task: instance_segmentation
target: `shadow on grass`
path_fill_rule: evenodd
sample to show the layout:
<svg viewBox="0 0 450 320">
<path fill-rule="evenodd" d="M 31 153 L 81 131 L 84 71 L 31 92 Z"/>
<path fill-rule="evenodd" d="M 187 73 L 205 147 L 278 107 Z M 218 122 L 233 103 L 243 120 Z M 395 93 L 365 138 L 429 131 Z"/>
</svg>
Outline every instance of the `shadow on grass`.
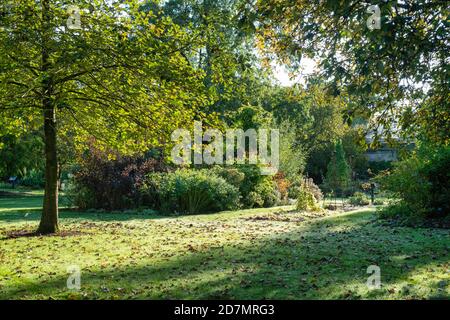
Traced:
<svg viewBox="0 0 450 320">
<path fill-rule="evenodd" d="M 117 221 L 140 220 L 138 219 L 147 220 L 151 220 L 171 218 L 175 218 L 180 216 L 167 216 L 152 214 L 148 214 L 136 212 L 137 213 L 107 212 L 102 213 L 90 212 L 82 212 L 70 209 L 60 209 L 59 219 L 63 225 L 65 221 L 78 221 L 85 220 L 102 222 L 100 221 Z M 41 214 L 41 210 L 33 209 L 23 209 L 17 211 L 4 213 L 0 212 L 0 221 L 11 223 L 16 222 L 36 222 L 40 220 Z"/>
<path fill-rule="evenodd" d="M 15 222 L 24 222 L 39 221 L 41 215 L 43 198 L 39 195 L 23 195 L 19 196 L 14 196 L 0 197 L 0 222 L 6 222 L 10 223 Z M 75 209 L 60 207 L 60 219 L 63 220 L 67 219 L 101 221 L 124 221 L 138 219 L 157 219 L 166 218 L 169 217 L 155 214 L 141 213 L 139 211 L 119 212 L 80 211 Z M 63 196 L 60 196 L 59 202 L 64 206 L 65 202 Z"/>
<path fill-rule="evenodd" d="M 151 264 L 139 264 L 108 269 L 82 271 L 82 289 L 80 293 L 73 293 L 65 288 L 67 276 L 56 276 L 49 281 L 18 284 L 1 295 L 3 299 L 16 298 L 31 292 L 57 298 L 77 297 L 81 298 L 104 299 L 118 298 L 129 299 L 334 299 L 382 298 L 390 295 L 386 290 L 400 290 L 390 286 L 407 280 L 414 271 L 435 264 L 449 264 L 448 249 L 450 238 L 440 231 L 420 230 L 408 228 L 386 228 L 366 217 L 348 215 L 331 220 L 310 221 L 306 227 L 299 231 L 280 234 L 243 245 L 230 245 L 220 248 L 211 247 L 204 249 L 199 247 L 163 261 L 157 261 Z M 356 287 L 365 286 L 368 275 L 366 271 L 369 265 L 378 265 L 381 269 L 383 289 L 361 293 Z M 438 280 L 433 280 L 428 289 L 436 291 Z M 357 222 L 349 228 L 342 228 L 342 224 Z M 444 298 L 440 295 L 433 297 Z"/>
<path fill-rule="evenodd" d="M 91 210 L 83 211 L 76 209 L 64 207 L 65 201 L 60 197 L 59 217 L 63 225 L 65 221 L 78 221 L 85 220 L 102 222 L 103 221 L 115 221 L 146 220 L 171 219 L 176 218 L 194 216 L 208 216 L 219 215 L 225 212 L 213 213 L 206 213 L 191 215 L 179 215 L 161 214 L 156 211 L 150 210 L 136 210 L 114 211 Z M 0 222 L 12 223 L 17 222 L 36 222 L 40 220 L 42 209 L 42 196 L 28 196 L 17 198 L 0 198 Z M 282 207 L 251 209 L 246 209 L 242 211 L 262 210 L 275 211 L 279 210 L 285 212 L 295 212 L 291 210 L 287 210 Z"/>
<path fill-rule="evenodd" d="M 33 231 L 20 230 L 18 231 L 13 231 L 6 233 L 5 237 L 0 238 L 0 240 L 7 240 L 20 238 L 39 237 L 66 237 L 75 236 L 86 235 L 89 233 L 79 231 L 71 230 L 67 230 L 61 231 L 57 233 L 53 233 L 44 235 L 40 233 Z"/>
</svg>

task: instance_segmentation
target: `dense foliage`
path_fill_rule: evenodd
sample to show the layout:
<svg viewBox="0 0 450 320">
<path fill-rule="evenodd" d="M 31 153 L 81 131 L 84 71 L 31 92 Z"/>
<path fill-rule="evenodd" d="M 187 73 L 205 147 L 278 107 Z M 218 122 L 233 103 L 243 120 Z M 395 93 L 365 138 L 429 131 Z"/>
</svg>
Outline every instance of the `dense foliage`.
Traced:
<svg viewBox="0 0 450 320">
<path fill-rule="evenodd" d="M 42 148 L 43 144 L 38 132 L 33 132 L 31 133 L 22 135 L 21 137 L 11 134 L 7 134 L 0 136 L 0 178 L 6 179 L 10 176 L 16 176 L 23 181 L 28 178 L 33 171 L 39 172 L 42 176 L 44 165 Z M 41 180 L 38 185 L 41 185 L 43 181 Z"/>
<path fill-rule="evenodd" d="M 164 174 L 160 173 L 154 173 L 147 176 L 142 191 L 144 200 L 143 204 L 147 204 L 159 210 L 163 213 L 182 213 L 193 214 L 236 209 L 239 205 L 239 190 L 235 187 L 225 181 L 225 179 L 213 174 L 208 170 L 191 170 L 181 169 L 176 171 Z"/>
<path fill-rule="evenodd" d="M 387 209 L 386 213 L 392 212 L 405 218 L 411 217 L 420 218 L 424 217 L 433 218 L 441 218 L 450 216 L 450 147 L 439 147 L 423 144 L 409 157 L 395 164 L 393 170 L 385 172 L 377 177 L 383 189 L 391 192 L 400 199 L 400 203 L 394 205 L 395 209 Z"/>
<path fill-rule="evenodd" d="M 347 110 L 347 118 L 350 122 L 358 115 L 372 116 L 377 125 L 383 124 L 387 136 L 392 136 L 398 123 L 407 132 L 414 135 L 420 134 L 435 142 L 448 143 L 450 135 L 450 115 L 447 101 L 449 85 L 448 53 L 450 49 L 448 21 L 448 7 L 445 1 L 434 0 L 402 1 L 393 0 L 368 2 L 355 0 L 332 1 L 288 0 L 259 0 L 248 15 L 258 21 L 259 46 L 270 57 L 274 52 L 284 62 L 290 63 L 294 70 L 299 70 L 299 64 L 305 56 L 318 60 L 322 74 L 327 81 L 329 90 L 336 95 L 348 95 Z M 367 23 L 373 20 L 371 5 L 377 5 L 380 10 L 380 28 L 370 28 Z"/>
<path fill-rule="evenodd" d="M 112 160 L 108 158 L 109 154 L 92 147 L 78 162 L 78 167 L 74 175 L 69 181 L 68 189 L 66 193 L 71 204 L 82 209 L 91 208 L 97 209 L 116 210 L 134 208 L 140 207 L 142 201 L 140 190 L 144 183 L 146 175 L 151 172 L 167 170 L 160 159 L 142 156 L 138 157 L 133 157 L 117 156 L 117 158 Z"/>
<path fill-rule="evenodd" d="M 199 109 L 209 102 L 203 80 L 204 72 L 193 67 L 185 55 L 198 49 L 201 44 L 196 31 L 181 28 L 169 18 L 160 14 L 159 2 L 152 1 L 154 10 L 144 10 L 140 0 L 118 1 L 114 0 L 84 1 L 76 2 L 81 20 L 73 25 L 73 13 L 66 2 L 54 0 L 29 0 L 19 1 L 5 0 L 0 5 L 0 111 L 2 118 L 14 125 L 7 131 L 14 131 L 15 126 L 27 126 L 44 132 L 45 156 L 45 192 L 42 218 L 39 233 L 51 233 L 58 231 L 58 142 L 66 137 L 72 137 L 79 149 L 85 149 L 85 143 L 95 136 L 96 142 L 104 148 L 114 148 L 128 155 L 162 145 L 166 146 L 172 131 L 191 122 L 194 117 L 203 118 Z"/>
<path fill-rule="evenodd" d="M 355 192 L 348 200 L 351 205 L 360 206 L 362 206 L 370 204 L 370 200 L 364 193 L 360 192 Z"/>
<path fill-rule="evenodd" d="M 306 183 L 302 183 L 299 189 L 299 191 L 297 197 L 297 202 L 296 206 L 297 210 L 305 211 L 316 211 L 320 209 L 320 208 L 315 197 L 313 192 L 309 190 L 309 189 Z"/>
<path fill-rule="evenodd" d="M 364 152 L 380 146 L 379 135 L 384 135 L 386 146 L 422 145 L 420 151 L 402 154 L 403 160 L 380 181 L 383 187 L 401 200 L 403 211 L 422 217 L 442 216 L 448 212 L 447 146 L 449 142 L 448 81 L 448 46 L 444 4 L 439 1 L 400 2 L 396 1 L 379 2 L 381 13 L 380 30 L 367 27 L 367 3 L 355 1 L 309 1 L 175 0 L 161 1 L 117 0 L 79 1 L 80 27 L 72 28 L 67 24 L 71 17 L 67 2 L 55 0 L 4 0 L 0 7 L 0 178 L 18 175 L 23 186 L 46 187 L 40 233 L 50 233 L 58 230 L 58 188 L 70 170 L 73 174 L 67 193 L 78 207 L 113 210 L 149 206 L 165 212 L 206 212 L 236 208 L 266 207 L 288 203 L 290 199 L 299 198 L 299 207 L 312 207 L 310 195 L 319 203 L 323 198 L 322 190 L 335 196 L 350 196 L 377 173 L 391 168 L 392 163 L 368 162 Z M 280 129 L 280 170 L 275 177 L 261 175 L 259 166 L 204 167 L 200 165 L 169 171 L 172 130 L 184 128 L 191 132 L 193 120 L 202 121 L 204 129 Z M 273 77 L 272 65 L 279 62 L 301 73 L 300 62 L 304 57 L 313 58 L 318 63 L 314 74 L 289 87 L 280 86 Z M 349 198 L 354 204 L 367 202 L 361 193 Z M 375 136 L 369 147 L 366 138 L 374 130 Z M 148 152 L 158 149 L 158 157 Z M 305 184 L 304 176 L 313 178 Z"/>
<path fill-rule="evenodd" d="M 335 149 L 332 155 L 331 161 L 329 162 L 327 170 L 325 185 L 328 189 L 328 190 L 341 196 L 345 192 L 349 185 L 351 178 L 351 169 L 347 162 L 345 152 L 342 145 L 342 141 L 338 141 L 335 146 Z"/>
<path fill-rule="evenodd" d="M 157 173 L 148 175 L 141 191 L 144 205 L 160 210 L 164 213 L 176 212 L 183 213 L 192 213 L 211 212 L 236 208 L 270 207 L 280 203 L 281 193 L 272 177 L 261 175 L 258 167 L 254 166 L 222 167 L 217 166 L 210 169 L 191 170 L 184 169 L 169 173 Z"/>
</svg>

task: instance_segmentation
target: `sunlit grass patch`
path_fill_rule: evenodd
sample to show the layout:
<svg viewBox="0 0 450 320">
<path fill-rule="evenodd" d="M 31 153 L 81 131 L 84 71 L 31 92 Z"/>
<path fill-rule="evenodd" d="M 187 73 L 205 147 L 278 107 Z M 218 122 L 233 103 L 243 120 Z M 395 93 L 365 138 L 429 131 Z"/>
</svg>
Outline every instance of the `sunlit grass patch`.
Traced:
<svg viewBox="0 0 450 320">
<path fill-rule="evenodd" d="M 7 204 L 0 211 L 0 299 L 37 299 L 234 299 L 402 299 L 447 298 L 448 294 L 450 236 L 448 230 L 385 226 L 377 221 L 374 209 L 368 208 L 352 212 L 327 214 L 323 216 L 313 216 L 293 211 L 293 207 L 245 210 L 204 215 L 165 217 L 153 214 L 76 212 L 63 210 L 61 214 L 61 232 L 67 236 L 7 237 L 11 232 L 34 231 L 39 221 L 39 210 L 26 217 L 20 202 L 8 203 L 6 199 L 0 199 L 0 206 Z M 81 270 L 81 291 L 66 289 L 69 265 L 78 265 Z M 381 288 L 374 290 L 367 287 L 367 267 L 376 264 L 381 270 Z M 24 206 L 38 207 L 41 199 L 35 198 L 33 202 L 24 202 Z M 274 216 L 280 219 L 260 219 Z"/>
</svg>

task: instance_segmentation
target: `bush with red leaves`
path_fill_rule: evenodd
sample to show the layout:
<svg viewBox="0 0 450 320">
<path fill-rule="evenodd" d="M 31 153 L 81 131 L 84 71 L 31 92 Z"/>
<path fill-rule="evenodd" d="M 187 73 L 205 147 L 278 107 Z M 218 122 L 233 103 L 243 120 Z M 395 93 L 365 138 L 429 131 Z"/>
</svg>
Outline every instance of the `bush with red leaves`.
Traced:
<svg viewBox="0 0 450 320">
<path fill-rule="evenodd" d="M 90 147 L 89 151 L 84 155 L 79 163 L 80 167 L 75 173 L 73 178 L 72 185 L 68 192 L 68 196 L 71 204 L 81 209 L 93 208 L 94 209 L 119 210 L 135 208 L 141 205 L 141 196 L 139 190 L 143 183 L 146 175 L 152 172 L 160 172 L 169 170 L 164 164 L 162 158 L 158 156 L 149 156 L 127 157 L 116 155 L 114 160 L 109 159 L 108 154 L 93 147 Z"/>
</svg>

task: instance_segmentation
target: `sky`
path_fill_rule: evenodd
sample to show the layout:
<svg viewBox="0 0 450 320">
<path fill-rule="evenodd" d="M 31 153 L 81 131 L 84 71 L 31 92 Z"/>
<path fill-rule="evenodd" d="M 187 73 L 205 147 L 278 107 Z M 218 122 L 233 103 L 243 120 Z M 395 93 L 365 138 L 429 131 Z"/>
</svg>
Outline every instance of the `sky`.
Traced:
<svg viewBox="0 0 450 320">
<path fill-rule="evenodd" d="M 299 83 L 304 84 L 305 82 L 305 76 L 312 74 L 315 70 L 317 65 L 315 61 L 311 59 L 307 58 L 303 58 L 301 63 L 301 67 L 299 71 L 299 75 L 298 75 L 291 80 L 289 74 L 285 66 L 278 64 L 274 63 L 272 66 L 275 78 L 279 81 L 282 86 L 291 86 L 295 84 L 295 83 Z"/>
</svg>

